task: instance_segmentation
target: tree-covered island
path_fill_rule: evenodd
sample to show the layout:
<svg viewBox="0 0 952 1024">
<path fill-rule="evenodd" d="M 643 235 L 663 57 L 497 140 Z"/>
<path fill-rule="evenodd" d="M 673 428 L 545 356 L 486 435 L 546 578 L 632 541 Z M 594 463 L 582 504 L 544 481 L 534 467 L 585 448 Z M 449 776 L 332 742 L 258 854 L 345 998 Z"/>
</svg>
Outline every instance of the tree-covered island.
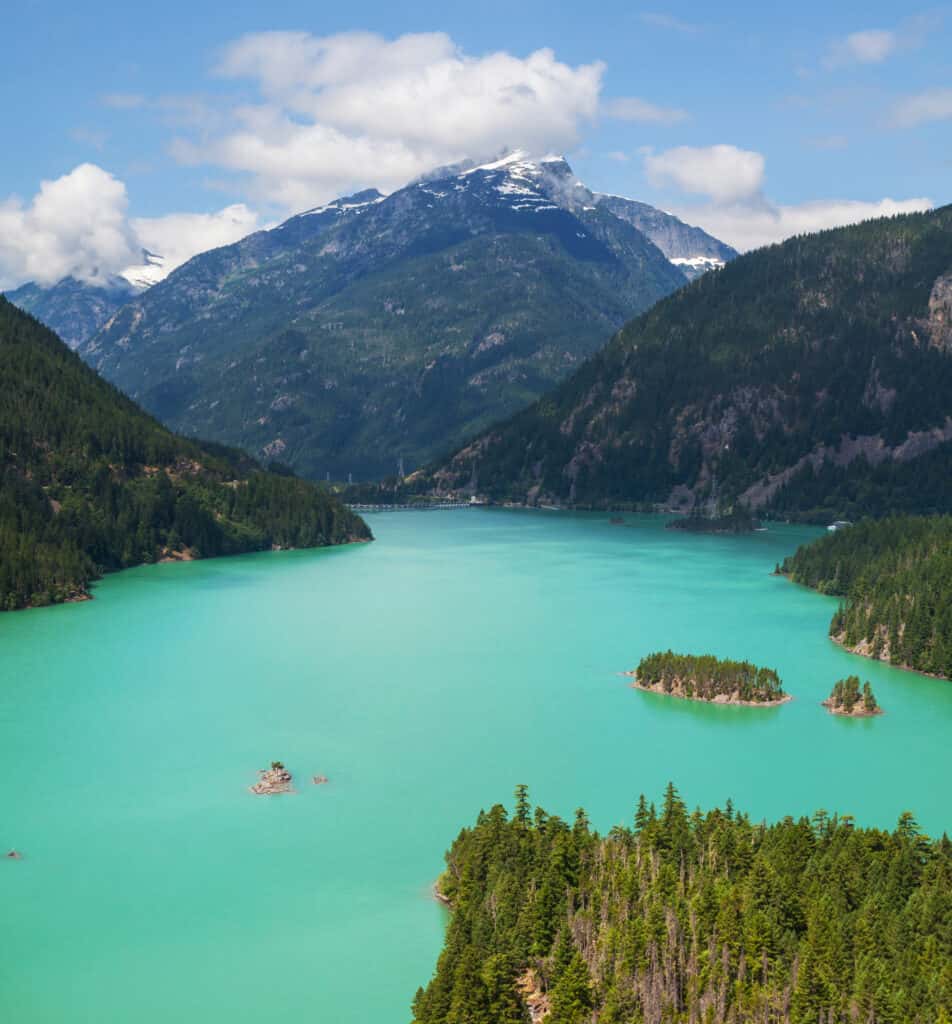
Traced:
<svg viewBox="0 0 952 1024">
<path fill-rule="evenodd" d="M 836 682 L 829 697 L 821 703 L 834 715 L 857 717 L 866 717 L 883 714 L 883 710 L 879 705 L 872 691 L 871 684 L 867 681 L 861 685 L 858 676 L 852 675 Z"/>
<path fill-rule="evenodd" d="M 830 636 L 852 652 L 938 676 L 952 678 L 952 516 L 895 516 L 880 520 L 865 520 L 803 546 L 779 568 L 788 578 L 824 593 L 845 598 L 830 624 Z"/>
<path fill-rule="evenodd" d="M 777 705 L 792 699 L 784 690 L 776 670 L 757 666 L 747 661 L 719 659 L 712 655 L 689 655 L 679 654 L 669 651 L 652 653 L 643 658 L 637 668 L 626 674 L 634 678 L 633 687 L 685 699 L 722 704 L 759 705 Z"/>
<path fill-rule="evenodd" d="M 811 817 L 786 817 L 774 824 L 753 821 L 732 808 L 690 812 L 671 784 L 659 809 L 640 798 L 632 827 L 615 826 L 605 837 L 594 831 L 581 808 L 571 824 L 530 805 L 525 787 L 519 787 L 514 816 L 497 804 L 452 842 L 438 889 L 452 911 L 435 974 L 413 1001 L 414 1024 L 637 1024 L 935 1024 L 952 1020 L 952 841 L 922 835 L 911 813 L 903 812 L 894 831 L 857 827 L 853 819 L 818 811 Z"/>
</svg>

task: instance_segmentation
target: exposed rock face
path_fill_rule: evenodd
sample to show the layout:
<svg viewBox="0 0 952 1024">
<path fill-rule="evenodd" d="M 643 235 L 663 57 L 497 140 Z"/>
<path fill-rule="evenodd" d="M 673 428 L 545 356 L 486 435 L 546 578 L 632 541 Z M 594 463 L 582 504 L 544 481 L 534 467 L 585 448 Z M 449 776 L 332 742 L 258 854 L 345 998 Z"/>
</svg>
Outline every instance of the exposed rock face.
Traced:
<svg viewBox="0 0 952 1024">
<path fill-rule="evenodd" d="M 256 795 L 275 795 L 292 792 L 293 777 L 280 760 L 272 762 L 271 769 L 259 769 L 259 781 L 250 787 L 250 791 Z"/>
<path fill-rule="evenodd" d="M 931 293 L 929 303 L 929 316 L 930 344 L 946 352 L 952 351 L 952 271 L 937 279 Z"/>
</svg>

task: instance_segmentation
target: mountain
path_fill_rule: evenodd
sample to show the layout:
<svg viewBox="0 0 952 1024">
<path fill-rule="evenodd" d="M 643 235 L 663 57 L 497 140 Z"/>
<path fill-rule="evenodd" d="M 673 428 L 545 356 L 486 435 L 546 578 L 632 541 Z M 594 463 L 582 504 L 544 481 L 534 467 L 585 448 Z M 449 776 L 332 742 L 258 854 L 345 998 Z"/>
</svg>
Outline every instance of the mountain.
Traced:
<svg viewBox="0 0 952 1024">
<path fill-rule="evenodd" d="M 595 202 L 615 215 L 631 224 L 651 239 L 672 263 L 681 269 L 689 280 L 693 280 L 709 270 L 721 267 L 738 255 L 737 251 L 707 233 L 703 229 L 686 224 L 673 215 L 641 202 L 614 195 L 595 193 L 593 197 Z"/>
<path fill-rule="evenodd" d="M 662 502 L 688 508 L 701 501 L 729 508 L 735 501 L 786 516 L 816 520 L 890 510 L 952 512 L 952 208 L 871 222 L 799 238 L 736 258 L 716 274 L 705 275 L 635 319 L 568 380 L 530 408 L 481 435 L 415 484 L 449 492 L 478 490 L 495 498 L 536 503 L 608 506 L 621 503 Z"/>
<path fill-rule="evenodd" d="M 6 294 L 6 298 L 15 305 L 38 318 L 60 336 L 73 350 L 98 331 L 114 312 L 137 293 L 138 288 L 121 276 L 110 277 L 104 284 L 85 282 L 69 276 L 52 285 L 46 287 L 30 282 Z"/>
<path fill-rule="evenodd" d="M 422 463 L 532 401 L 591 355 L 625 320 L 686 283 L 685 276 L 644 233 L 590 197 L 561 158 L 534 162 L 517 153 L 487 165 L 444 168 L 386 197 L 372 190 L 327 204 L 223 248 L 196 257 L 118 311 L 80 350 L 84 358 L 153 413 L 182 432 L 237 444 L 266 458 L 278 457 L 309 477 L 377 476 Z"/>
<path fill-rule="evenodd" d="M 0 529 L 0 611 L 85 597 L 89 583 L 103 572 L 161 559 L 186 559 L 278 547 L 318 546 L 371 538 L 365 522 L 314 486 L 289 476 L 265 472 L 247 456 L 221 446 L 203 445 L 174 435 L 93 372 L 49 328 L 0 297 Z"/>
</svg>

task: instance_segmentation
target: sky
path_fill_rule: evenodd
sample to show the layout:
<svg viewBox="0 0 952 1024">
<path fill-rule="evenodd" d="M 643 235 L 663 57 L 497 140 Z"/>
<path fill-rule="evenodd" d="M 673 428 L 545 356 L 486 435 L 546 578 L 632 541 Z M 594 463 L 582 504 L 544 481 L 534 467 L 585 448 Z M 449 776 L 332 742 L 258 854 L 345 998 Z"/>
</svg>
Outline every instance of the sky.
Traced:
<svg viewBox="0 0 952 1024">
<path fill-rule="evenodd" d="M 940 205 L 952 201 L 952 8 L 877 3 L 684 3 L 590 2 L 366 3 L 244 2 L 74 3 L 23 0 L 4 11 L 0 85 L 5 139 L 0 162 L 0 288 L 33 279 L 47 285 L 68 274 L 94 281 L 140 261 L 143 246 L 164 256 L 170 265 L 336 197 L 371 185 L 390 192 L 430 169 L 466 158 L 486 161 L 508 149 L 564 154 L 587 186 L 651 202 L 743 249 L 872 216 Z"/>
</svg>

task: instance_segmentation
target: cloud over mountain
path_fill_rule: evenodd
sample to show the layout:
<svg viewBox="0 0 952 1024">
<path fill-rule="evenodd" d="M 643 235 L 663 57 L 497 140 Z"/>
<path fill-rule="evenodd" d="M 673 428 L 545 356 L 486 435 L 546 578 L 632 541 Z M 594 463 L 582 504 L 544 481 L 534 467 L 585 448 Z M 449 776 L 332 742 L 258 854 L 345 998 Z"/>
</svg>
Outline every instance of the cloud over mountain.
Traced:
<svg viewBox="0 0 952 1024">
<path fill-rule="evenodd" d="M 251 80 L 259 94 L 259 101 L 234 108 L 231 128 L 210 139 L 177 139 L 172 151 L 184 164 L 212 164 L 250 177 L 253 195 L 291 211 L 331 198 L 354 187 L 371 184 L 388 191 L 432 168 L 468 157 L 480 160 L 516 145 L 533 153 L 571 148 L 578 142 L 583 126 L 597 115 L 604 66 L 599 62 L 573 67 L 557 60 L 551 49 L 539 49 L 522 58 L 502 51 L 474 57 L 463 53 L 448 35 L 439 32 L 411 34 L 392 40 L 365 31 L 320 37 L 303 32 L 274 31 L 248 34 L 225 48 L 216 71 L 222 78 Z"/>
<path fill-rule="evenodd" d="M 258 215 L 243 204 L 234 204 L 214 213 L 175 213 L 153 218 L 129 218 L 126 184 L 96 164 L 83 163 L 57 179 L 42 181 L 38 192 L 28 203 L 14 196 L 0 202 L 0 288 L 7 288 L 31 280 L 41 285 L 50 285 L 69 275 L 85 282 L 102 283 L 128 266 L 139 263 L 143 247 L 163 255 L 166 273 L 201 251 L 235 241 L 260 227 Z"/>
</svg>

